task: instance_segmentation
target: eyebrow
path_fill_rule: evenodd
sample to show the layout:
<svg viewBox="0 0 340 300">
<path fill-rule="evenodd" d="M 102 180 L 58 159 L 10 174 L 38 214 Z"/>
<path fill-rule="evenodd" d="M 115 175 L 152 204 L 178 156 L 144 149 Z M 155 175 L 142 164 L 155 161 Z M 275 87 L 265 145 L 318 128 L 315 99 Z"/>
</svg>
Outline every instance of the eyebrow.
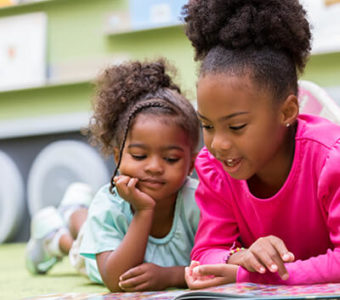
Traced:
<svg viewBox="0 0 340 300">
<path fill-rule="evenodd" d="M 168 145 L 170 146 L 163 147 L 162 150 L 178 150 L 184 152 L 184 149 L 182 147 L 174 145 Z M 147 148 L 144 144 L 136 143 L 132 144 L 129 144 L 127 148 L 131 148 L 136 147 L 145 149 L 146 148 Z"/>
<path fill-rule="evenodd" d="M 224 121 L 240 115 L 249 114 L 249 112 L 238 112 L 225 116 L 221 117 L 218 121 Z M 198 112 L 197 113 L 198 117 L 205 120 L 209 121 L 209 119 L 202 115 Z"/>
</svg>

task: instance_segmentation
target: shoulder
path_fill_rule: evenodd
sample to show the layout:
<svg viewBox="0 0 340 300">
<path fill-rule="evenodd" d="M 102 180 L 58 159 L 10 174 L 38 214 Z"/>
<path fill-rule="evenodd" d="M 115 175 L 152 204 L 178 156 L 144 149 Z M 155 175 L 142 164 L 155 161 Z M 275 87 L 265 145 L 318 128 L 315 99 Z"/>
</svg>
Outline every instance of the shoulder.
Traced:
<svg viewBox="0 0 340 300">
<path fill-rule="evenodd" d="M 330 148 L 325 157 L 324 163 L 321 171 L 320 178 L 319 186 L 327 193 L 332 192 L 332 190 L 339 190 L 340 188 L 340 137 Z"/>
<path fill-rule="evenodd" d="M 298 127 L 296 135 L 297 148 L 301 152 L 299 158 L 307 164 L 313 164 L 316 173 L 323 172 L 324 168 L 333 163 L 336 163 L 339 152 L 340 130 L 340 126 L 320 117 L 305 114 L 307 115 L 300 115 L 298 119 Z"/>
<path fill-rule="evenodd" d="M 178 194 L 176 206 L 178 205 L 178 209 L 176 209 L 176 214 L 178 214 L 178 218 L 185 228 L 187 228 L 186 233 L 191 232 L 193 236 L 196 231 L 198 224 L 200 216 L 200 212 L 198 206 L 196 202 L 195 195 L 198 185 L 198 180 L 187 176 L 187 179 L 185 183 Z M 176 226 L 177 229 L 181 228 L 180 226 Z"/>
<path fill-rule="evenodd" d="M 196 190 L 199 182 L 197 179 L 191 177 L 187 177 L 187 178 L 184 184 L 181 189 L 182 192 L 189 193 L 195 193 Z"/>
<path fill-rule="evenodd" d="M 190 213 L 194 212 L 199 209 L 198 208 L 195 199 L 195 195 L 198 185 L 198 180 L 190 177 L 187 177 L 186 181 L 179 192 L 177 201 L 181 201 L 183 202 L 182 209 L 183 209 L 185 213 Z"/>
<path fill-rule="evenodd" d="M 121 198 L 118 194 L 115 189 L 113 195 L 110 191 L 110 184 L 105 184 L 107 185 L 102 186 L 95 195 L 93 200 L 90 205 L 88 214 L 90 219 L 91 217 L 98 218 L 106 218 L 109 216 L 113 217 L 116 215 L 128 214 L 127 213 L 129 210 L 128 203 Z"/>
<path fill-rule="evenodd" d="M 331 149 L 338 141 L 340 138 L 340 126 L 336 124 L 331 122 L 328 120 L 321 117 L 310 115 L 305 114 L 301 114 L 298 118 L 298 131 L 296 137 L 296 141 L 307 141 L 307 140 L 311 142 L 327 149 Z"/>
<path fill-rule="evenodd" d="M 212 189 L 216 191 L 220 190 L 230 179 L 228 174 L 224 170 L 222 165 L 220 161 L 219 161 L 210 153 L 206 147 L 203 147 L 198 156 L 196 160 L 195 167 L 199 178 L 200 184 L 199 188 L 203 185 L 208 185 Z"/>
<path fill-rule="evenodd" d="M 318 179 L 318 193 L 320 198 L 329 199 L 336 191 L 340 189 L 340 126 L 337 125 L 323 118 L 309 115 L 301 115 L 299 118 L 299 125 L 296 140 L 303 144 L 301 156 L 303 157 L 306 164 L 312 164 Z"/>
</svg>

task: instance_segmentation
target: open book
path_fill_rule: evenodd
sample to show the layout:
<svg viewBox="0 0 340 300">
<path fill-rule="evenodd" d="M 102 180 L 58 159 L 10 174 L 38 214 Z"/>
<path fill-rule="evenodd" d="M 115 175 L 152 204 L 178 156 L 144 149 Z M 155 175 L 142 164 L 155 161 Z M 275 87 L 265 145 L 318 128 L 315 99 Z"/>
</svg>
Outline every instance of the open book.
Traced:
<svg viewBox="0 0 340 300">
<path fill-rule="evenodd" d="M 26 298 L 26 300 L 72 300 L 120 300 L 124 299 L 135 300 L 147 299 L 168 300 L 182 300 L 193 299 L 197 300 L 230 299 L 243 299 L 241 300 L 255 299 L 263 300 L 272 299 L 340 299 L 340 283 L 336 284 L 325 284 L 298 286 L 271 285 L 248 283 L 237 283 L 235 284 L 229 284 L 195 291 L 185 290 L 173 290 L 153 292 L 119 293 L 111 293 L 89 294 L 75 293 L 53 294 L 39 296 L 30 298 Z"/>
<path fill-rule="evenodd" d="M 195 291 L 185 292 L 173 298 L 176 300 L 197 299 L 195 300 L 208 299 L 263 299 L 261 300 L 268 299 L 340 299 L 340 284 L 326 284 L 290 286 L 282 285 L 273 285 L 249 283 L 238 283 L 234 284 L 230 284 L 209 288 L 203 290 Z"/>
</svg>

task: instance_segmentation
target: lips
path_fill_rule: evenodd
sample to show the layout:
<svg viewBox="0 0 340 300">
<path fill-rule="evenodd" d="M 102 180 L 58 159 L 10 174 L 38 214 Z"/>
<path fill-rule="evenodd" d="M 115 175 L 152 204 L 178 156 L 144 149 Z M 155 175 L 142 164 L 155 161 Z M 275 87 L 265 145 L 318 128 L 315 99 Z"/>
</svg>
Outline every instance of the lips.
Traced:
<svg viewBox="0 0 340 300">
<path fill-rule="evenodd" d="M 236 159 L 229 159 L 222 161 L 229 167 L 234 167 L 240 160 L 240 158 Z"/>
<path fill-rule="evenodd" d="M 233 173 L 237 172 L 241 164 L 242 158 L 240 157 L 238 158 L 233 158 L 223 159 L 219 159 L 223 164 L 225 171 L 227 171 L 229 173 Z"/>
<path fill-rule="evenodd" d="M 146 179 L 141 179 L 139 182 L 144 186 L 152 188 L 158 188 L 164 185 L 165 183 L 165 181 L 160 179 L 148 178 L 144 178 Z"/>
</svg>

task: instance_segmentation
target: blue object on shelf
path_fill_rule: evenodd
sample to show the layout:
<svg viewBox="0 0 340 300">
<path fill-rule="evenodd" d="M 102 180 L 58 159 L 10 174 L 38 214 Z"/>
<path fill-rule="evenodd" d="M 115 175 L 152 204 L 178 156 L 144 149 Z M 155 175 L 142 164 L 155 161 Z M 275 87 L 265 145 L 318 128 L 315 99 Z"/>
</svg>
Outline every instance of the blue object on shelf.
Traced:
<svg viewBox="0 0 340 300">
<path fill-rule="evenodd" d="M 182 8 L 187 2 L 187 0 L 130 0 L 130 10 L 131 24 L 132 30 L 141 30 L 151 28 L 164 27 L 169 26 L 178 25 L 182 24 L 181 17 L 181 12 Z"/>
</svg>

